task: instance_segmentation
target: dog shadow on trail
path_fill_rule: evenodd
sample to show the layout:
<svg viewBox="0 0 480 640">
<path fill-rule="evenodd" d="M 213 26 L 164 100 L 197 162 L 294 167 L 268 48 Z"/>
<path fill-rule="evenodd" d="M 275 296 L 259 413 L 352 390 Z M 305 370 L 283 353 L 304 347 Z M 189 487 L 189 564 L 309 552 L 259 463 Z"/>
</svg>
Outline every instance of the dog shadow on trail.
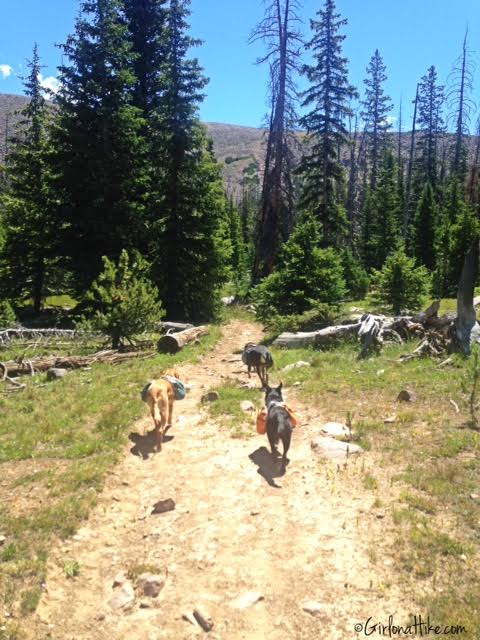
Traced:
<svg viewBox="0 0 480 640">
<path fill-rule="evenodd" d="M 276 484 L 274 478 L 278 478 L 285 475 L 285 469 L 282 468 L 280 459 L 274 461 L 270 452 L 265 446 L 262 446 L 249 455 L 250 460 L 259 467 L 257 471 L 271 487 L 278 488 L 282 488 L 280 485 Z"/>
<path fill-rule="evenodd" d="M 131 454 L 141 457 L 145 460 L 149 458 L 150 455 L 154 453 L 156 444 L 156 437 L 155 432 L 152 430 L 142 435 L 136 432 L 130 433 L 129 440 L 133 443 L 133 447 L 130 450 Z M 173 440 L 174 436 L 169 436 L 164 434 L 163 440 L 163 444 L 167 443 Z"/>
</svg>

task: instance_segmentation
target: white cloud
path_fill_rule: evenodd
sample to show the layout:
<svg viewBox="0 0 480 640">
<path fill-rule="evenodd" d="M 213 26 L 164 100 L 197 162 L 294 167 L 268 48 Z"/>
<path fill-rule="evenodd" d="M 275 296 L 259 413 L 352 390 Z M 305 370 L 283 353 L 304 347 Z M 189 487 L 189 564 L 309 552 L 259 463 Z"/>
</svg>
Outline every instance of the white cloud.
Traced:
<svg viewBox="0 0 480 640">
<path fill-rule="evenodd" d="M 42 88 L 49 91 L 53 93 L 57 93 L 60 87 L 60 83 L 58 79 L 53 76 L 49 76 L 44 78 L 42 74 L 39 74 L 39 81 Z"/>
<path fill-rule="evenodd" d="M 0 64 L 0 76 L 4 79 L 8 77 L 13 73 L 13 69 L 10 65 L 6 64 Z"/>
<path fill-rule="evenodd" d="M 397 121 L 397 117 L 393 116 L 387 116 L 386 121 L 389 125 L 394 125 Z"/>
</svg>

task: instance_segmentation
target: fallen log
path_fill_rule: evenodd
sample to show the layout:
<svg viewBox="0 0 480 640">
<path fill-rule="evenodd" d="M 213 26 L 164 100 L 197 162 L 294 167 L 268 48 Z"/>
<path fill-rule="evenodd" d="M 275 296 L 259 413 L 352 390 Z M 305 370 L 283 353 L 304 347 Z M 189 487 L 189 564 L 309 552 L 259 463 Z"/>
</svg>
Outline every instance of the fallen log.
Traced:
<svg viewBox="0 0 480 640">
<path fill-rule="evenodd" d="M 46 337 L 46 338 L 59 337 L 74 339 L 78 336 L 78 332 L 74 330 L 65 330 L 52 328 L 42 329 L 32 329 L 19 327 L 21 328 L 13 328 L 5 329 L 0 331 L 0 344 L 5 344 L 15 339 L 32 339 Z"/>
<path fill-rule="evenodd" d="M 204 326 L 199 326 L 186 329 L 182 331 L 165 335 L 160 338 L 157 345 L 158 351 L 165 353 L 175 354 L 188 344 L 209 333 L 208 327 Z"/>
<path fill-rule="evenodd" d="M 438 312 L 440 307 L 441 301 L 436 299 L 428 308 L 417 315 L 413 316 L 411 321 L 423 324 L 428 324 L 430 319 L 438 317 Z"/>
<path fill-rule="evenodd" d="M 306 347 L 311 345 L 316 346 L 328 346 L 334 344 L 338 341 L 356 335 L 362 323 L 358 322 L 352 324 L 331 326 L 314 332 L 283 333 L 273 342 L 273 346 L 287 348 L 299 348 Z"/>
<path fill-rule="evenodd" d="M 32 358 L 28 360 L 7 361 L 1 364 L 6 377 L 30 375 L 47 371 L 52 368 L 58 368 L 75 369 L 88 367 L 99 362 L 108 363 L 115 365 L 132 359 L 152 357 L 156 354 L 152 351 L 132 352 L 126 352 L 126 353 L 110 350 L 86 356 L 49 356 Z"/>
<path fill-rule="evenodd" d="M 174 333 L 189 329 L 194 327 L 194 325 L 188 323 L 184 323 L 172 322 L 167 321 L 165 322 L 161 322 L 159 325 L 160 330 L 164 333 Z"/>
</svg>

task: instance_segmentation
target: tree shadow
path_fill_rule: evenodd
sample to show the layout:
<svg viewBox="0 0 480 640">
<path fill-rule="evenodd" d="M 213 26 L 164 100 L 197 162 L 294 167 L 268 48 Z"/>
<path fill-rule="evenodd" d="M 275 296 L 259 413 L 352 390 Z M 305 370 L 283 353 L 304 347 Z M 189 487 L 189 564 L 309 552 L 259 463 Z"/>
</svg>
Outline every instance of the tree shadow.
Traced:
<svg viewBox="0 0 480 640">
<path fill-rule="evenodd" d="M 130 450 L 130 454 L 142 457 L 142 459 L 147 460 L 151 454 L 155 453 L 156 441 L 155 430 L 151 430 L 143 435 L 136 432 L 129 433 L 129 441 L 133 442 L 133 446 Z M 174 436 L 168 436 L 164 434 L 163 440 L 163 444 L 169 442 L 174 439 Z"/>
<path fill-rule="evenodd" d="M 275 483 L 274 478 L 278 478 L 284 476 L 286 471 L 287 470 L 282 467 L 281 460 L 276 459 L 274 460 L 269 450 L 264 446 L 262 446 L 249 455 L 249 459 L 258 466 L 257 472 L 262 476 L 271 487 L 278 488 L 282 488 L 281 486 Z"/>
</svg>

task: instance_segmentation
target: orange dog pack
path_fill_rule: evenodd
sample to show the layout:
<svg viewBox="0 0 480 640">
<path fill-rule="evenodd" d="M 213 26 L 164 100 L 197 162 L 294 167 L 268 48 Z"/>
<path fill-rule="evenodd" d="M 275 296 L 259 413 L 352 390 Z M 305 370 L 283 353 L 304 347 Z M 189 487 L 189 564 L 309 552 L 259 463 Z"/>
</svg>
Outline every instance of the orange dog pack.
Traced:
<svg viewBox="0 0 480 640">
<path fill-rule="evenodd" d="M 258 434 L 266 434 L 266 426 L 268 410 L 265 406 L 257 413 L 256 422 L 256 429 Z M 286 410 L 289 414 L 292 421 L 292 425 L 295 429 L 299 424 L 299 420 L 298 417 L 294 411 L 287 405 L 283 405 Z"/>
</svg>

